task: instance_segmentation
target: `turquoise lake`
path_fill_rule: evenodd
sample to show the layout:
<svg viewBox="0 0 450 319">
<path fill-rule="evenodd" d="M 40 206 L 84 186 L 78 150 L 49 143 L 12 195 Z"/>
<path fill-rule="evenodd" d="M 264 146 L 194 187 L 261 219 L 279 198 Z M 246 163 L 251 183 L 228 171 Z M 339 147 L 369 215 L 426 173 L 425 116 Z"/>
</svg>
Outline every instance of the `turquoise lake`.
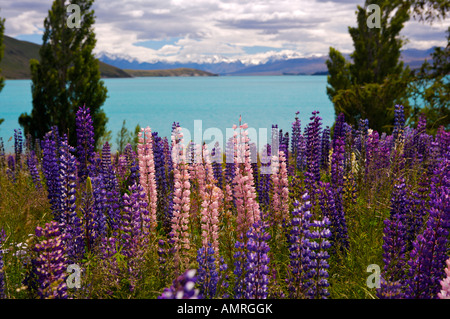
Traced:
<svg viewBox="0 0 450 319">
<path fill-rule="evenodd" d="M 132 131 L 138 123 L 141 127 L 149 126 L 160 135 L 170 137 L 171 125 L 175 121 L 190 132 L 192 139 L 201 137 L 210 128 L 216 128 L 226 136 L 226 129 L 238 123 L 241 114 L 243 123 L 246 123 L 257 131 L 266 128 L 269 133 L 273 124 L 277 124 L 280 129 L 291 132 L 291 125 L 295 117 L 295 112 L 300 111 L 299 116 L 303 130 L 309 121 L 312 111 L 317 110 L 322 118 L 323 126 L 331 126 L 334 121 L 334 108 L 326 94 L 327 76 L 260 76 L 222 77 L 160 77 L 103 79 L 108 91 L 108 97 L 102 107 L 108 118 L 107 129 L 112 131 L 112 141 L 114 149 L 117 134 L 125 119 L 127 128 Z M 3 139 L 7 151 L 12 151 L 14 140 L 8 141 L 14 134 L 14 129 L 20 128 L 18 121 L 19 115 L 24 112 L 30 113 L 32 109 L 31 80 L 5 80 L 5 86 L 0 94 L 0 118 L 6 119 L 0 126 L 0 135 Z M 194 132 L 194 121 L 197 121 L 196 130 Z M 208 144 L 208 139 L 202 139 Z M 197 125 L 201 122 L 201 128 Z"/>
</svg>

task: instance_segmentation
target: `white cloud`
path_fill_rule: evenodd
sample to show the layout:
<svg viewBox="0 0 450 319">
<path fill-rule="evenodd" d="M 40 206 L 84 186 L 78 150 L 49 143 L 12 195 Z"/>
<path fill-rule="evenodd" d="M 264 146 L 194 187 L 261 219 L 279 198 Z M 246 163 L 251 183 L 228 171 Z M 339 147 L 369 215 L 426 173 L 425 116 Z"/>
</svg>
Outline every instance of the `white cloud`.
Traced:
<svg viewBox="0 0 450 319">
<path fill-rule="evenodd" d="M 365 1 L 295 0 L 137 0 L 122 1 L 116 0 L 96 0 L 94 4 L 96 19 L 95 29 L 97 41 L 96 53 L 104 52 L 141 61 L 155 62 L 159 59 L 174 61 L 181 61 L 209 59 L 239 59 L 255 63 L 262 61 L 272 55 L 284 56 L 308 56 L 314 54 L 327 54 L 330 45 L 347 54 L 354 49 L 347 27 L 356 25 L 355 7 Z M 42 33 L 43 22 L 53 1 L 49 0 L 21 1 L 0 0 L 0 16 L 6 18 L 5 33 L 11 36 Z M 402 33 L 410 40 L 406 47 L 428 48 L 434 45 L 445 45 L 445 31 L 449 24 L 448 20 L 429 25 L 413 21 L 407 23 Z M 278 48 L 277 52 L 265 52 L 248 55 L 243 48 L 255 46 Z M 151 49 L 138 44 L 148 41 L 168 41 L 159 49 Z"/>
</svg>

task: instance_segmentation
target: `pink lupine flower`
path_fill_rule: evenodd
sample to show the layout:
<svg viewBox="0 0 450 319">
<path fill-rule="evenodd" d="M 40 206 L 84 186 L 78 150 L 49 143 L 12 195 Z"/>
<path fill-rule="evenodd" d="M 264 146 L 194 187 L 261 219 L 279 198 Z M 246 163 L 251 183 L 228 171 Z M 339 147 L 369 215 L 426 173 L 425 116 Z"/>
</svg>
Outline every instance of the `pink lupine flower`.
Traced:
<svg viewBox="0 0 450 319">
<path fill-rule="evenodd" d="M 273 168 L 272 174 L 271 176 L 273 184 L 273 193 L 271 206 L 271 210 L 273 213 L 272 222 L 281 225 L 282 220 L 288 218 L 289 212 L 289 199 L 288 178 L 286 160 L 285 156 L 283 151 L 279 151 L 279 155 L 272 158 Z"/>
<path fill-rule="evenodd" d="M 254 185 L 253 172 L 250 159 L 249 144 L 248 131 L 241 128 L 233 140 L 235 144 L 235 157 L 236 173 L 234 179 L 234 192 L 237 211 L 237 228 L 238 236 L 244 236 L 245 238 L 247 232 L 252 225 L 260 220 L 260 210 L 259 205 L 256 199 L 256 191 Z"/>
<path fill-rule="evenodd" d="M 205 162 L 204 169 L 205 176 L 204 177 L 205 185 L 201 191 L 200 194 L 202 200 L 201 211 L 202 246 L 207 249 L 210 243 L 214 251 L 215 258 L 218 263 L 219 259 L 219 244 L 218 240 L 219 220 L 219 203 L 223 197 L 222 190 L 215 185 L 216 181 L 214 177 L 211 159 L 205 144 L 203 147 L 203 157 Z"/>
<path fill-rule="evenodd" d="M 439 282 L 441 283 L 442 289 L 440 293 L 438 293 L 438 298 L 443 299 L 450 299 L 450 257 L 446 262 L 447 267 L 445 268 L 446 278 Z"/>
<path fill-rule="evenodd" d="M 142 128 L 138 136 L 139 138 L 137 148 L 139 162 L 140 178 L 140 183 L 146 194 L 146 198 L 149 204 L 150 220 L 150 229 L 152 233 L 156 230 L 157 222 L 156 216 L 157 202 L 157 189 L 155 175 L 155 169 L 153 151 L 151 127 Z"/>
<path fill-rule="evenodd" d="M 187 266 L 189 260 L 183 252 L 190 251 L 189 224 L 190 198 L 190 176 L 184 152 L 183 153 L 182 146 L 183 141 L 179 135 L 172 138 L 173 143 L 172 148 L 172 152 L 174 175 L 174 192 L 173 203 L 172 230 L 171 234 L 175 250 L 175 262 L 181 262 L 186 266 Z M 180 128 L 176 128 L 175 136 L 177 134 Z"/>
</svg>

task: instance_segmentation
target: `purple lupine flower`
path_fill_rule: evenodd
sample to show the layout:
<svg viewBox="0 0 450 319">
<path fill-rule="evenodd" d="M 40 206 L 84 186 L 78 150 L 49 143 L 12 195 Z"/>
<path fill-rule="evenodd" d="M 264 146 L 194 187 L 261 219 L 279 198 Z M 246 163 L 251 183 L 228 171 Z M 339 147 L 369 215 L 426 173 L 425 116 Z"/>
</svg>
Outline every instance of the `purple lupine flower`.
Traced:
<svg viewBox="0 0 450 319">
<path fill-rule="evenodd" d="M 344 127 L 345 121 L 345 117 L 343 113 L 340 113 L 336 119 L 333 135 L 332 144 L 332 149 L 335 149 L 336 147 L 336 140 L 340 138 L 345 139 L 345 131 Z"/>
<path fill-rule="evenodd" d="M 235 268 L 233 272 L 235 276 L 234 291 L 234 299 L 241 299 L 244 297 L 245 289 L 244 283 L 245 271 L 244 265 L 245 263 L 245 244 L 243 243 L 241 237 L 241 241 L 236 241 L 235 246 L 236 250 L 233 256 Z"/>
<path fill-rule="evenodd" d="M 325 299 L 329 296 L 329 294 L 327 287 L 329 287 L 328 279 L 328 270 L 329 266 L 327 260 L 330 256 L 327 250 L 332 246 L 328 240 L 331 235 L 329 228 L 330 223 L 329 218 L 325 217 L 321 220 L 316 220 L 309 222 L 308 229 L 305 236 L 308 238 L 307 245 L 309 248 L 309 263 L 306 277 L 310 279 L 306 284 L 305 282 L 306 294 L 310 299 L 320 298 Z"/>
<path fill-rule="evenodd" d="M 320 139 L 321 121 L 321 117 L 318 116 L 319 112 L 314 110 L 312 113 L 311 122 L 307 126 L 305 135 L 306 139 L 306 152 L 307 170 L 305 173 L 305 181 L 308 186 L 308 192 L 310 196 L 312 202 L 314 207 L 315 199 L 315 194 L 317 190 L 317 184 L 320 180 L 320 160 L 321 156 Z"/>
<path fill-rule="evenodd" d="M 394 139 L 396 142 L 403 137 L 403 134 L 405 126 L 404 108 L 403 105 L 395 105 L 394 116 L 394 127 L 392 135 L 393 135 Z"/>
<path fill-rule="evenodd" d="M 6 166 L 5 153 L 4 142 L 2 137 L 0 137 L 0 169 L 2 169 Z"/>
<path fill-rule="evenodd" d="M 246 242 L 247 253 L 245 266 L 246 270 L 245 277 L 245 295 L 246 299 L 266 299 L 268 294 L 269 272 L 269 258 L 268 253 L 270 248 L 267 242 L 270 238 L 269 234 L 265 232 L 264 222 L 260 221 L 254 224 L 247 233 L 247 244 Z"/>
<path fill-rule="evenodd" d="M 289 154 L 289 134 L 287 131 L 283 136 L 282 131 L 281 129 L 280 132 L 280 138 L 279 151 L 283 151 L 287 161 Z"/>
<path fill-rule="evenodd" d="M 6 236 L 5 232 L 3 228 L 1 228 L 0 233 L 0 299 L 5 299 L 6 295 L 5 294 L 5 283 L 4 264 L 3 256 L 4 250 L 3 248 Z"/>
<path fill-rule="evenodd" d="M 270 194 L 272 190 L 271 167 L 271 144 L 266 144 L 261 157 L 261 166 L 260 170 L 261 170 L 260 178 L 257 190 L 258 190 L 258 200 L 262 211 L 268 211 L 270 202 Z"/>
<path fill-rule="evenodd" d="M 226 156 L 225 177 L 225 183 L 227 184 L 231 184 L 234 179 L 236 172 L 236 168 L 234 160 L 235 151 L 234 148 L 233 138 L 231 138 L 227 141 L 226 148 Z"/>
<path fill-rule="evenodd" d="M 145 199 L 146 197 L 143 187 L 139 184 L 135 184 L 130 187 L 130 196 L 126 192 L 123 196 L 124 207 L 120 225 L 120 231 L 123 248 L 122 254 L 128 257 L 132 257 L 139 253 L 139 251 L 145 243 L 145 238 L 148 234 L 150 230 L 150 215 L 147 209 L 148 204 Z"/>
<path fill-rule="evenodd" d="M 27 155 L 27 165 L 34 184 L 37 190 L 38 189 L 42 189 L 42 186 L 39 171 L 37 165 L 38 165 L 38 161 L 36 156 L 34 150 L 31 150 Z"/>
<path fill-rule="evenodd" d="M 326 171 L 328 170 L 329 162 L 330 142 L 330 130 L 328 126 L 323 130 L 321 142 L 321 168 L 325 170 Z"/>
<path fill-rule="evenodd" d="M 249 144 L 250 152 L 250 158 L 252 170 L 254 181 L 254 185 L 258 185 L 259 183 L 260 174 L 259 173 L 257 157 L 258 157 L 257 148 L 255 143 L 251 143 Z"/>
<path fill-rule="evenodd" d="M 216 142 L 213 149 L 212 148 L 211 157 L 214 177 L 216 181 L 216 185 L 223 190 L 223 174 L 222 161 L 223 163 L 222 153 L 218 142 Z"/>
<path fill-rule="evenodd" d="M 14 129 L 14 143 L 15 157 L 15 161 L 18 168 L 19 169 L 23 168 L 22 167 L 21 156 L 23 149 L 23 140 L 22 131 L 19 129 Z"/>
<path fill-rule="evenodd" d="M 323 215 L 329 219 L 330 223 L 331 236 L 330 240 L 332 244 L 333 251 L 342 250 L 349 247 L 347 225 L 343 205 L 342 198 L 342 194 L 335 188 L 331 187 L 330 183 L 326 183 L 320 182 L 319 186 L 322 190 L 319 196 L 319 202 Z"/>
<path fill-rule="evenodd" d="M 217 287 L 219 280 L 219 274 L 217 270 L 215 256 L 214 258 L 215 253 L 214 249 L 209 242 L 208 247 L 202 247 L 198 250 L 197 255 L 197 261 L 198 265 L 197 274 L 197 284 L 199 288 L 200 295 L 202 299 L 213 299 L 216 295 Z"/>
<path fill-rule="evenodd" d="M 296 166 L 298 170 L 304 171 L 306 168 L 306 138 L 302 135 L 300 135 L 298 140 L 298 144 L 297 149 L 298 153 L 296 159 Z M 306 130 L 305 128 L 305 132 L 306 134 Z"/>
<path fill-rule="evenodd" d="M 301 134 L 301 122 L 299 118 L 298 117 L 299 112 L 297 111 L 296 113 L 295 120 L 292 124 L 291 144 L 291 152 L 295 160 L 297 160 L 296 159 L 298 155 L 298 149 L 299 141 Z"/>
<path fill-rule="evenodd" d="M 57 180 L 59 172 L 58 161 L 59 163 L 59 147 L 60 139 L 57 127 L 55 125 L 50 132 L 46 133 L 43 140 L 41 145 L 43 152 L 42 165 L 42 169 L 46 182 L 48 197 L 51 207 L 51 211 L 56 211 L 58 203 L 58 189 Z"/>
<path fill-rule="evenodd" d="M 175 279 L 172 284 L 169 288 L 165 288 L 162 294 L 157 299 L 200 299 L 199 290 L 194 288 L 197 280 L 196 275 L 196 269 L 191 269 L 186 271 L 186 272 Z"/>
<path fill-rule="evenodd" d="M 393 294 L 392 287 L 403 282 L 405 278 L 406 256 L 409 238 L 408 233 L 408 223 L 407 221 L 409 208 L 407 202 L 404 179 L 398 179 L 394 187 L 395 187 L 392 195 L 390 217 L 384 221 L 385 225 L 383 239 L 383 257 L 384 267 L 382 276 L 384 281 L 381 285 L 381 287 L 377 292 L 378 298 L 400 298 L 401 294 L 396 296 Z"/>
<path fill-rule="evenodd" d="M 410 254 L 410 258 L 408 262 L 409 268 L 408 278 L 405 293 L 405 298 L 422 299 L 436 298 L 440 287 L 436 284 L 443 278 L 444 274 L 445 261 L 448 257 L 448 238 L 450 226 L 450 159 L 444 158 L 440 163 L 431 180 L 429 209 L 428 210 L 429 216 L 423 233 L 418 235 L 413 244 L 413 248 Z"/>
<path fill-rule="evenodd" d="M 16 175 L 15 173 L 16 169 L 15 160 L 13 155 L 9 155 L 7 159 L 7 174 L 11 181 L 12 180 L 15 184 L 16 179 Z"/>
<path fill-rule="evenodd" d="M 139 163 L 137 155 L 134 151 L 131 145 L 131 144 L 128 143 L 125 148 L 124 150 L 124 154 L 126 158 L 128 173 L 128 175 L 124 185 L 125 189 L 123 190 L 125 191 L 131 186 L 136 183 L 139 183 L 140 174 L 139 173 Z"/>
<path fill-rule="evenodd" d="M 94 188 L 94 192 L 101 192 L 101 189 L 104 189 L 106 200 L 104 204 L 106 211 L 106 221 L 109 226 L 110 230 L 114 233 L 118 231 L 120 218 L 120 211 L 122 204 L 119 186 L 116 174 L 113 166 L 111 160 L 110 146 L 107 141 L 103 146 L 102 152 L 101 167 L 101 181 L 96 179 L 95 180 L 96 187 Z M 102 187 L 100 189 L 97 187 Z M 101 195 L 97 195 L 97 197 Z"/>
<path fill-rule="evenodd" d="M 288 234 L 290 264 L 289 265 L 290 272 L 289 276 L 286 280 L 288 281 L 289 298 L 293 299 L 297 299 L 303 296 L 304 290 L 304 285 L 306 281 L 306 276 L 307 268 L 310 263 L 309 256 L 308 239 L 306 235 L 309 225 L 309 220 L 311 217 L 311 203 L 309 200 L 309 195 L 306 193 L 302 195 L 302 204 L 296 200 L 293 204 L 294 208 L 292 212 L 291 211 L 292 216 L 290 224 L 291 229 Z"/>
<path fill-rule="evenodd" d="M 65 236 L 60 230 L 63 226 L 52 220 L 51 222 L 46 224 L 44 228 L 38 226 L 35 231 L 36 235 L 39 239 L 39 242 L 34 246 L 34 250 L 37 254 L 37 258 L 34 260 L 35 270 L 37 276 L 38 290 L 38 294 L 40 298 L 53 298 L 63 299 L 67 298 L 66 274 L 67 262 L 65 244 Z"/>
<path fill-rule="evenodd" d="M 165 156 L 164 151 L 164 144 L 163 140 L 159 137 L 157 132 L 152 132 L 153 139 L 153 149 L 155 172 L 155 177 L 156 181 L 157 193 L 161 195 L 157 197 L 157 219 L 165 223 L 170 221 L 166 218 L 169 214 L 168 210 L 169 206 L 169 198 L 167 195 L 170 190 L 168 184 L 168 180 L 166 172 Z"/>
<path fill-rule="evenodd" d="M 65 134 L 61 140 L 59 152 L 59 165 L 58 175 L 56 179 L 57 189 L 57 203 L 56 208 L 53 212 L 55 220 L 59 223 L 64 225 L 61 231 L 65 234 L 67 238 L 66 242 L 68 258 L 70 262 L 75 262 L 83 257 L 85 248 L 82 223 L 81 219 L 77 216 L 76 207 L 76 186 L 77 182 L 76 161 L 75 156 L 72 155 L 73 148 L 68 144 L 66 135 Z"/>
<path fill-rule="evenodd" d="M 100 174 L 92 178 L 88 177 L 86 191 L 83 192 L 81 200 L 80 209 L 83 217 L 85 233 L 86 247 L 89 253 L 99 246 L 101 239 L 107 235 L 106 227 L 105 206 L 106 198 L 102 183 L 102 178 Z"/>
<path fill-rule="evenodd" d="M 94 150 L 95 146 L 94 131 L 93 123 L 90 112 L 90 108 L 85 106 L 80 107 L 76 113 L 76 124 L 77 146 L 76 148 L 77 152 L 77 159 L 79 164 L 78 171 L 78 176 L 82 181 L 87 177 L 88 173 L 88 166 L 92 164 L 94 159 Z"/>
</svg>

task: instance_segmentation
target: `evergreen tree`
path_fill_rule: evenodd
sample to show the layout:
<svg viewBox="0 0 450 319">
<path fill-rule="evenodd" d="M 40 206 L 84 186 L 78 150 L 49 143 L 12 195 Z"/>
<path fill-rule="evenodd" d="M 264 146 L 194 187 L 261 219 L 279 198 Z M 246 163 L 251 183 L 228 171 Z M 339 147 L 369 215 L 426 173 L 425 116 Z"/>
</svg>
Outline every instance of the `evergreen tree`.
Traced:
<svg viewBox="0 0 450 319">
<path fill-rule="evenodd" d="M 61 132 L 68 135 L 70 145 L 76 145 L 75 116 L 76 112 L 80 106 L 85 105 L 90 108 L 94 129 L 94 137 L 96 142 L 104 134 L 107 120 L 105 113 L 101 108 L 107 96 L 107 90 L 100 78 L 99 64 L 92 52 L 95 46 L 96 42 L 93 26 L 95 18 L 92 8 L 93 0 L 74 0 L 70 3 L 78 5 L 80 16 L 79 25 L 75 27 L 68 27 L 69 15 L 63 0 L 55 0 L 44 22 L 43 44 L 40 49 L 40 62 L 34 59 L 30 61 L 32 84 L 32 90 L 33 108 L 30 115 L 26 113 L 21 114 L 19 122 L 24 128 L 25 132 L 35 138 L 42 138 L 47 131 L 55 124 Z"/>
<path fill-rule="evenodd" d="M 4 54 L 4 46 L 3 41 L 4 29 L 4 25 L 5 19 L 1 19 L 0 17 L 0 63 L 2 59 Z M 1 75 L 1 68 L 0 71 L 0 93 L 4 86 L 4 79 Z"/>
<path fill-rule="evenodd" d="M 371 127 L 378 131 L 385 131 L 390 132 L 392 128 L 395 104 L 401 104 L 405 106 L 405 115 L 409 115 L 409 105 L 407 97 L 407 90 L 410 79 L 410 72 L 408 67 L 404 67 L 403 63 L 400 59 L 400 50 L 404 42 L 399 36 L 404 24 L 409 18 L 409 4 L 393 4 L 389 1 L 383 0 L 377 0 L 373 1 L 367 0 L 364 7 L 358 6 L 357 15 L 357 27 L 349 27 L 349 32 L 352 38 L 355 50 L 351 55 L 352 62 L 347 62 L 340 52 L 330 47 L 329 58 L 326 62 L 329 70 L 327 93 L 334 105 L 336 115 L 343 112 L 348 123 L 356 127 L 360 119 L 368 119 Z M 380 28 L 375 27 L 369 28 L 367 23 L 368 17 L 372 14 L 366 10 L 369 4 L 377 4 L 380 8 Z"/>
<path fill-rule="evenodd" d="M 0 17 L 0 63 L 2 59 L 4 54 L 3 33 L 4 35 L 4 25 L 5 19 L 1 19 Z M 1 68 L 0 71 L 0 92 L 1 92 L 4 86 L 4 79 L 1 75 Z M 4 119 L 2 118 L 0 118 L 0 123 L 1 125 L 4 121 Z"/>
<path fill-rule="evenodd" d="M 439 126 L 443 125 L 446 130 L 450 130 L 450 80 L 449 76 L 450 72 L 450 26 L 447 31 L 447 44 L 445 48 L 435 47 L 434 52 L 431 54 L 432 60 L 431 64 L 427 59 L 419 69 L 413 71 L 413 81 L 410 88 L 413 93 L 414 105 L 412 120 L 413 123 L 417 123 L 421 113 L 425 113 L 427 120 L 427 129 L 430 134 L 434 134 L 437 130 Z"/>
</svg>

